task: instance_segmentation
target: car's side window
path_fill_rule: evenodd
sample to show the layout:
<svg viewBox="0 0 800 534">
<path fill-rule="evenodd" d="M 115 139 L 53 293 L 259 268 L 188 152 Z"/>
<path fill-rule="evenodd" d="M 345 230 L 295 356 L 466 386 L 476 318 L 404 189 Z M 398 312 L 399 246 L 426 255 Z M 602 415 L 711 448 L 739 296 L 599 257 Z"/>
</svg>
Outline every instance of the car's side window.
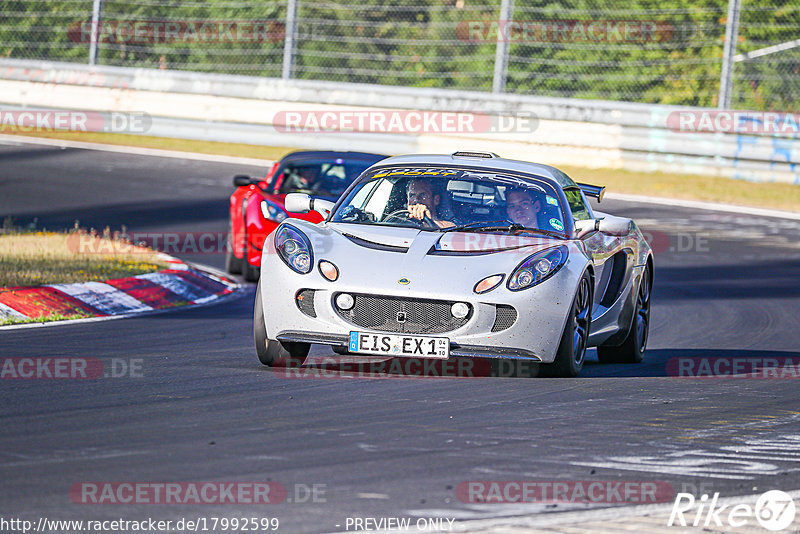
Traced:
<svg viewBox="0 0 800 534">
<path fill-rule="evenodd" d="M 372 214 L 374 218 L 381 218 L 386 214 L 382 213 L 387 206 L 389 197 L 391 193 L 393 184 L 388 180 L 378 180 L 376 186 L 376 187 L 371 188 L 369 196 L 366 200 L 363 210 L 368 213 Z"/>
<path fill-rule="evenodd" d="M 575 220 L 584 220 L 592 218 L 591 212 L 586 204 L 580 189 L 565 189 L 564 192 L 566 196 L 572 213 Z"/>
</svg>

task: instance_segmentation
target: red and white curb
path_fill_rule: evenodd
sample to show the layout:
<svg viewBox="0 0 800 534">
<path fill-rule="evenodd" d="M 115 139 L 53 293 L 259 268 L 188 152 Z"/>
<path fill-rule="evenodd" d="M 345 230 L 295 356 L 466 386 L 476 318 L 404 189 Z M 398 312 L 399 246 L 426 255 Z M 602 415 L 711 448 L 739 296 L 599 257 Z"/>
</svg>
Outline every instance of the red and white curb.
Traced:
<svg viewBox="0 0 800 534">
<path fill-rule="evenodd" d="M 193 267 L 163 253 L 160 258 L 171 264 L 169 268 L 161 271 L 99 282 L 87 282 L 67 284 L 55 284 L 32 287 L 0 288 L 0 317 L 20 320 L 35 319 L 54 314 L 67 316 L 80 315 L 92 318 L 104 318 L 128 315 L 185 306 L 209 303 L 231 294 L 241 286 L 235 280 Z"/>
</svg>

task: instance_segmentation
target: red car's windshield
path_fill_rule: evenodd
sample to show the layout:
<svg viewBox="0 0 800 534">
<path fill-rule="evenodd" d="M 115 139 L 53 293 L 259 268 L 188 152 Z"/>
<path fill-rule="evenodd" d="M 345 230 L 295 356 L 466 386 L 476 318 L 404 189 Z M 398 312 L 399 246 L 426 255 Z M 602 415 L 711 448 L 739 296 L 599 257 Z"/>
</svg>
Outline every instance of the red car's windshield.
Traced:
<svg viewBox="0 0 800 534">
<path fill-rule="evenodd" d="M 284 194 L 298 192 L 305 193 L 324 198 L 337 199 L 353 181 L 366 169 L 373 164 L 374 160 L 346 159 L 341 158 L 329 159 L 315 159 L 292 160 L 282 164 L 271 177 L 269 187 L 275 194 Z"/>
</svg>

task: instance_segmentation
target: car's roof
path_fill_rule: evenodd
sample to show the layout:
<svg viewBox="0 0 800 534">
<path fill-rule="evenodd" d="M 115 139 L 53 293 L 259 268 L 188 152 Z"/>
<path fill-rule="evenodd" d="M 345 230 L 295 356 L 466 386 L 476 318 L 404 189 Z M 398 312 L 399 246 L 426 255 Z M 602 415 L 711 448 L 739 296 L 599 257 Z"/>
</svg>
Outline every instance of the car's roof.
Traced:
<svg viewBox="0 0 800 534">
<path fill-rule="evenodd" d="M 334 159 L 336 158 L 349 159 L 370 160 L 379 161 L 389 156 L 379 154 L 371 153 L 347 151 L 295 151 L 281 158 L 281 162 L 287 162 L 296 160 L 312 158 L 327 159 Z"/>
<path fill-rule="evenodd" d="M 523 161 L 507 159 L 496 157 L 470 157 L 435 154 L 413 154 L 393 157 L 380 161 L 380 166 L 394 166 L 399 165 L 408 166 L 442 165 L 466 167 L 489 171 L 514 171 L 534 175 L 562 188 L 578 186 L 566 173 L 552 166 Z"/>
</svg>

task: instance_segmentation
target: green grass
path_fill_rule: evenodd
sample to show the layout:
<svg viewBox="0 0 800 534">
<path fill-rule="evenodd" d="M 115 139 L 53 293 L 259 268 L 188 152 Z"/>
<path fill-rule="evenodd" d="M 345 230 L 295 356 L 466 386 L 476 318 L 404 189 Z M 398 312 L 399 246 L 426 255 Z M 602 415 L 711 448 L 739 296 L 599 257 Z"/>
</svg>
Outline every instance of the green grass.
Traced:
<svg viewBox="0 0 800 534">
<path fill-rule="evenodd" d="M 4 326 L 8 325 L 17 324 L 42 323 L 56 321 L 79 319 L 93 317 L 86 314 L 78 313 L 66 315 L 57 313 L 50 313 L 52 314 L 37 317 L 35 318 L 19 318 L 9 317 L 0 319 L 0 326 Z"/>
</svg>

